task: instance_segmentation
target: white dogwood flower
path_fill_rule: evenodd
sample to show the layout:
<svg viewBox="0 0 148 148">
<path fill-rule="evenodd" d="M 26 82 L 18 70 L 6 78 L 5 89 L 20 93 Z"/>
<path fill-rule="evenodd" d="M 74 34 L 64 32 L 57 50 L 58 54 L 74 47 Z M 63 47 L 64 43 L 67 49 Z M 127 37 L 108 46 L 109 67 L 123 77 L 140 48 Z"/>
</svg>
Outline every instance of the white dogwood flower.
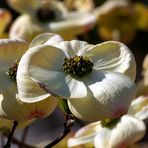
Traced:
<svg viewBox="0 0 148 148">
<path fill-rule="evenodd" d="M 110 41 L 95 45 L 88 44 L 87 42 L 75 40 L 69 41 L 64 41 L 60 40 L 49 46 L 50 40 L 45 43 L 46 44 L 36 46 L 27 51 L 22 58 L 20 62 L 21 63 L 19 69 L 26 69 L 30 76 L 32 80 L 39 84 L 42 87 L 50 94 L 54 96 L 63 98 L 68 99 L 68 104 L 71 111 L 75 116 L 83 120 L 90 121 L 97 121 L 101 119 L 110 118 L 115 118 L 127 113 L 130 104 L 134 96 L 135 92 L 135 85 L 131 79 L 135 80 L 135 61 L 133 56 L 129 49 L 123 44 L 119 42 Z M 22 81 L 18 82 L 18 88 L 21 100 L 25 102 L 36 101 L 43 100 L 39 97 L 35 98 L 28 95 L 29 89 L 23 89 L 23 85 L 21 86 Z M 18 76 L 18 80 L 20 79 L 21 75 L 19 72 Z M 26 87 L 30 87 L 27 84 Z M 22 75 L 24 73 L 22 70 Z"/>
<path fill-rule="evenodd" d="M 88 12 L 68 12 L 68 11 L 63 3 L 59 1 L 55 0 L 10 0 L 8 1 L 10 5 L 10 6 L 19 12 L 23 13 L 16 19 L 12 25 L 10 32 L 10 38 L 19 38 L 24 39 L 28 41 L 30 41 L 37 35 L 41 33 L 48 32 L 52 32 L 60 34 L 63 38 L 67 40 L 75 38 L 78 35 L 86 32 L 91 29 L 94 25 L 96 20 L 96 17 L 92 14 Z"/>
<path fill-rule="evenodd" d="M 1 39 L 0 42 L 0 117 L 3 118 L 20 121 L 24 120 L 28 120 L 36 118 L 42 118 L 47 116 L 48 115 L 56 108 L 57 104 L 57 99 L 47 94 L 43 96 L 44 100 L 40 101 L 37 103 L 23 103 L 23 102 L 19 100 L 19 98 L 16 80 L 17 69 L 19 64 L 19 61 L 24 53 L 28 50 L 30 44 L 26 42 L 26 41 L 14 39 Z M 40 94 L 42 92 L 44 95 L 45 93 L 37 84 L 33 86 L 35 90 L 36 88 Z M 31 80 L 27 82 L 31 84 Z M 33 91 L 32 94 L 33 96 Z"/>
<path fill-rule="evenodd" d="M 79 145 L 85 146 L 86 145 L 87 146 L 88 144 L 93 146 L 96 148 L 125 148 L 128 146 L 130 146 L 142 138 L 143 138 L 144 135 L 146 131 L 146 129 L 145 125 L 143 121 L 129 115 L 123 115 L 121 118 L 111 122 L 110 124 L 108 121 L 108 125 L 103 125 L 101 121 L 95 122 L 87 125 L 77 131 L 73 138 L 70 138 L 68 141 L 68 147 L 75 147 Z"/>
</svg>

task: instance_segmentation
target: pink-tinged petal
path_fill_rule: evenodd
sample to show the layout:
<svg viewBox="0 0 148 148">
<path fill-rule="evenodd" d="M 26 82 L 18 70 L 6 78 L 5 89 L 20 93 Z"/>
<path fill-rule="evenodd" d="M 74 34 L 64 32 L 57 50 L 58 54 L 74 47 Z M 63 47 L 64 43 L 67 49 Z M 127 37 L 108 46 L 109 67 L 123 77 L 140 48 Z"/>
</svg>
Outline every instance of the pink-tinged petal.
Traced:
<svg viewBox="0 0 148 148">
<path fill-rule="evenodd" d="M 58 100 L 56 98 L 52 97 L 45 97 L 47 98 L 42 101 L 38 101 L 37 103 L 25 103 L 21 101 L 20 101 L 19 97 L 17 93 L 17 88 L 15 83 L 11 83 L 13 84 L 4 92 L 0 95 L 0 117 L 11 120 L 15 120 L 20 121 L 30 120 L 36 118 L 43 118 L 49 115 L 53 112 L 57 105 Z"/>
<path fill-rule="evenodd" d="M 69 107 L 72 113 L 77 117 L 83 120 L 88 121 L 95 121 L 102 120 L 106 118 L 115 118 L 119 117 L 124 114 L 127 113 L 129 106 L 136 92 L 136 88 L 134 83 L 130 78 L 125 75 L 118 73 L 114 73 L 110 72 L 106 73 L 107 72 L 100 72 L 94 71 L 90 74 L 89 74 L 82 79 L 87 89 L 87 96 L 83 98 L 75 99 L 69 99 L 68 102 Z"/>
</svg>

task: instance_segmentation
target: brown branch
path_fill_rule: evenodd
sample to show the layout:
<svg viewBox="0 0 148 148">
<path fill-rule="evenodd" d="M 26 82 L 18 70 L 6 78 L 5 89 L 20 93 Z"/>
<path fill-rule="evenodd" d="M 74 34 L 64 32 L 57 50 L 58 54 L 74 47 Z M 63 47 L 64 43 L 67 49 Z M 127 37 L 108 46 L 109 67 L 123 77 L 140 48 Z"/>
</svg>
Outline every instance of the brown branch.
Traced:
<svg viewBox="0 0 148 148">
<path fill-rule="evenodd" d="M 11 141 L 15 130 L 18 124 L 18 121 L 13 121 L 13 125 L 12 130 L 9 135 L 5 146 L 3 147 L 6 148 L 10 148 L 11 144 Z"/>
</svg>

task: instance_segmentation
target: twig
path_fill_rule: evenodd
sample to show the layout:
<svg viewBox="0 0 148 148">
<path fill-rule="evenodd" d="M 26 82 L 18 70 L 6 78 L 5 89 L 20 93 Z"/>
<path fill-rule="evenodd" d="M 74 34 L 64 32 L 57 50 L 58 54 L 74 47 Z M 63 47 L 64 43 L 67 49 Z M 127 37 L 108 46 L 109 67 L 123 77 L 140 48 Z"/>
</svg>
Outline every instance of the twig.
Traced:
<svg viewBox="0 0 148 148">
<path fill-rule="evenodd" d="M 15 130 L 18 124 L 18 121 L 13 121 L 13 125 L 12 130 L 9 135 L 7 141 L 6 146 L 5 144 L 4 148 L 10 148 L 11 144 L 11 141 Z"/>
<path fill-rule="evenodd" d="M 27 148 L 36 148 L 36 147 L 25 143 L 21 143 L 21 146 Z M 12 143 L 15 144 L 19 145 L 20 143 L 20 141 L 13 137 L 12 138 Z"/>
<path fill-rule="evenodd" d="M 28 125 L 23 131 L 22 137 L 19 145 L 19 148 L 23 148 L 22 147 L 25 142 L 27 135 L 29 127 Z"/>
<path fill-rule="evenodd" d="M 75 121 L 75 117 L 71 114 L 67 114 L 65 120 L 64 126 L 64 130 L 62 134 L 49 144 L 43 148 L 50 148 L 57 144 L 58 143 L 71 131 L 71 127 L 72 127 Z"/>
</svg>

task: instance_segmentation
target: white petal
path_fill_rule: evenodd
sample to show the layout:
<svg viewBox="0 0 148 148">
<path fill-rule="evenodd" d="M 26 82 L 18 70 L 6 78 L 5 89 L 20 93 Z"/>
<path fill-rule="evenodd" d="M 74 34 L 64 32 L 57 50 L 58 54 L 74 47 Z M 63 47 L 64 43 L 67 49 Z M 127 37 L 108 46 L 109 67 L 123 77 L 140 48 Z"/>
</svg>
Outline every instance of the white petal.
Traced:
<svg viewBox="0 0 148 148">
<path fill-rule="evenodd" d="M 44 33 L 42 34 L 41 34 L 34 38 L 31 43 L 29 47 L 30 48 L 31 48 L 37 45 L 45 44 L 49 45 L 59 42 L 63 41 L 63 40 L 59 35 L 51 33 Z"/>
<path fill-rule="evenodd" d="M 84 41 L 74 40 L 70 41 L 64 41 L 58 44 L 53 45 L 63 50 L 65 54 L 68 58 L 74 57 L 76 55 L 81 56 L 85 54 L 93 45 L 91 45 Z"/>
<path fill-rule="evenodd" d="M 17 88 L 15 83 L 14 83 L 2 94 L 0 94 L 0 117 L 5 118 L 10 120 L 14 120 L 21 121 L 30 120 L 36 118 L 43 118 L 52 113 L 55 108 L 56 108 L 57 104 L 57 99 L 53 97 L 48 97 L 42 101 L 38 101 L 37 103 L 24 103 L 19 100 L 19 97 L 17 93 Z"/>
<path fill-rule="evenodd" d="M 109 129 L 105 128 L 103 128 L 103 129 L 99 131 L 97 135 L 94 139 L 94 144 L 95 148 L 111 148 L 109 145 L 109 143 L 111 135 L 111 131 Z"/>
<path fill-rule="evenodd" d="M 114 126 L 109 128 L 107 127 L 102 127 L 95 138 L 94 141 L 95 148 L 110 148 L 117 147 L 117 148 L 130 146 L 142 138 L 143 138 L 144 135 L 146 131 L 146 128 L 144 122 L 140 120 L 128 115 L 123 115 L 120 120 Z"/>
<path fill-rule="evenodd" d="M 46 91 L 51 94 L 55 96 L 61 97 L 64 98 L 81 98 L 85 96 L 86 96 L 87 92 L 86 88 L 82 81 L 77 80 L 72 78 L 71 76 L 67 75 L 66 76 L 64 72 L 52 71 L 51 71 L 37 67 L 33 67 L 32 65 L 29 70 L 30 75 L 34 76 L 32 77 L 32 81 L 33 80 L 39 84 Z"/>
<path fill-rule="evenodd" d="M 40 85 L 44 85 L 45 89 L 46 90 L 51 94 L 62 97 L 78 98 L 85 97 L 87 93 L 86 88 L 82 81 L 78 79 L 74 79 L 70 76 L 64 73 L 62 69 L 62 66 L 63 60 L 65 56 L 62 50 L 54 47 L 48 46 L 41 46 L 43 47 L 35 48 L 36 50 L 35 52 L 29 51 L 31 52 L 26 53 L 26 55 L 22 57 L 18 69 L 18 81 L 20 81 L 20 72 L 23 73 L 23 71 L 22 71 L 25 64 L 22 63 L 22 61 L 28 61 L 29 62 L 29 66 L 26 68 L 29 68 L 29 74 L 33 80 L 40 84 Z M 18 82 L 19 93 L 23 94 L 22 93 L 20 90 L 21 86 L 22 88 L 22 83 Z M 29 61 L 28 60 L 28 58 L 30 58 Z M 33 53 L 33 57 L 32 55 Z M 21 63 L 21 67 L 20 65 Z"/>
<path fill-rule="evenodd" d="M 43 90 L 40 88 L 38 84 L 31 80 L 28 74 L 28 67 L 30 67 L 30 62 L 29 64 L 30 60 L 34 66 L 35 64 L 40 67 L 41 66 L 46 68 L 50 66 L 53 67 L 53 64 L 54 66 L 56 62 L 57 68 L 55 65 L 54 68 L 57 69 L 60 61 L 61 60 L 56 60 L 56 58 L 54 57 L 58 56 L 63 59 L 61 56 L 62 55 L 60 51 L 60 50 L 57 49 L 53 47 L 49 47 L 46 45 L 41 45 L 36 48 L 32 48 L 28 50 L 29 51 L 25 53 L 20 61 L 18 68 L 17 75 L 17 83 L 19 95 L 21 100 L 25 102 L 32 102 L 41 101 L 51 95 L 49 94 L 48 94 Z M 57 50 L 59 51 L 58 54 L 55 54 L 56 49 Z M 31 61 L 30 58 L 31 58 L 34 53 L 34 57 Z M 49 52 L 51 50 L 54 52 Z M 51 58 L 48 57 L 52 56 L 51 57 Z M 44 76 L 41 77 L 44 78 Z M 39 51 L 39 55 L 38 53 Z M 40 54 L 41 52 L 41 56 Z"/>
<path fill-rule="evenodd" d="M 70 138 L 68 141 L 68 146 L 71 147 L 83 144 L 84 145 L 89 143 L 93 143 L 94 141 L 95 136 L 96 136 L 98 131 L 101 129 L 101 125 L 100 122 L 96 122 L 89 124 L 79 129 L 74 136 L 75 137 Z"/>
<path fill-rule="evenodd" d="M 94 71 L 90 74 L 89 74 L 83 78 L 83 81 L 87 89 L 87 96 L 83 98 L 75 99 L 69 99 L 68 102 L 69 107 L 72 113 L 77 117 L 83 120 L 88 121 L 96 121 L 101 120 L 107 118 L 116 118 L 126 113 L 127 113 L 129 106 L 131 102 L 134 97 L 136 88 L 135 85 L 131 79 L 125 75 L 118 73 L 110 73 L 112 72 L 107 73 L 99 72 L 94 72 Z"/>
<path fill-rule="evenodd" d="M 69 40 L 72 39 L 77 35 L 81 34 L 89 30 L 94 26 L 96 19 L 94 15 L 89 13 L 85 13 L 77 12 L 79 13 L 73 12 L 75 13 L 69 13 L 67 14 L 69 15 L 65 16 L 65 19 L 61 21 L 57 22 L 53 22 L 49 23 L 49 30 L 52 32 L 60 34 L 65 40 Z"/>
<path fill-rule="evenodd" d="M 1 39 L 0 42 L 0 58 L 2 62 L 6 62 L 9 66 L 12 66 L 16 60 L 19 60 L 28 48 L 29 44 L 28 42 L 22 40 L 8 39 Z M 1 64 L 0 64 L 1 67 L 3 65 Z"/>
<path fill-rule="evenodd" d="M 39 34 L 50 31 L 48 30 L 43 28 L 43 25 L 36 22 L 30 15 L 26 14 L 23 14 L 19 16 L 13 23 L 9 32 L 9 37 L 13 39 L 23 39 L 27 41 L 31 42 L 33 38 L 34 38 Z"/>
<path fill-rule="evenodd" d="M 125 147 L 131 145 L 142 138 L 143 138 L 144 135 L 146 131 L 146 129 L 145 125 L 143 121 L 135 118 L 131 116 L 127 115 L 126 115 L 122 117 L 121 118 L 121 119 L 119 123 L 117 125 L 112 131 L 112 133 L 110 141 L 110 147 L 123 147 L 123 146 Z"/>
<path fill-rule="evenodd" d="M 130 106 L 129 114 L 131 114 L 137 118 L 143 120 L 147 119 L 148 117 L 148 96 L 139 96 L 139 97 L 133 100 Z"/>
<path fill-rule="evenodd" d="M 109 41 L 96 45 L 92 48 L 90 50 L 87 54 L 92 58 L 92 62 L 94 63 L 94 67 L 93 68 L 97 70 L 106 70 L 118 72 L 126 74 L 134 80 L 136 75 L 136 65 L 134 57 L 130 50 L 129 50 L 127 46 L 122 43 L 114 41 Z"/>
<path fill-rule="evenodd" d="M 21 40 L 7 39 L 1 39 L 0 42 L 0 92 L 2 92 L 6 90 L 11 84 L 13 82 L 7 74 L 8 70 L 16 61 L 16 60 L 20 60 L 20 59 L 27 49 L 29 45 L 26 41 Z"/>
</svg>

